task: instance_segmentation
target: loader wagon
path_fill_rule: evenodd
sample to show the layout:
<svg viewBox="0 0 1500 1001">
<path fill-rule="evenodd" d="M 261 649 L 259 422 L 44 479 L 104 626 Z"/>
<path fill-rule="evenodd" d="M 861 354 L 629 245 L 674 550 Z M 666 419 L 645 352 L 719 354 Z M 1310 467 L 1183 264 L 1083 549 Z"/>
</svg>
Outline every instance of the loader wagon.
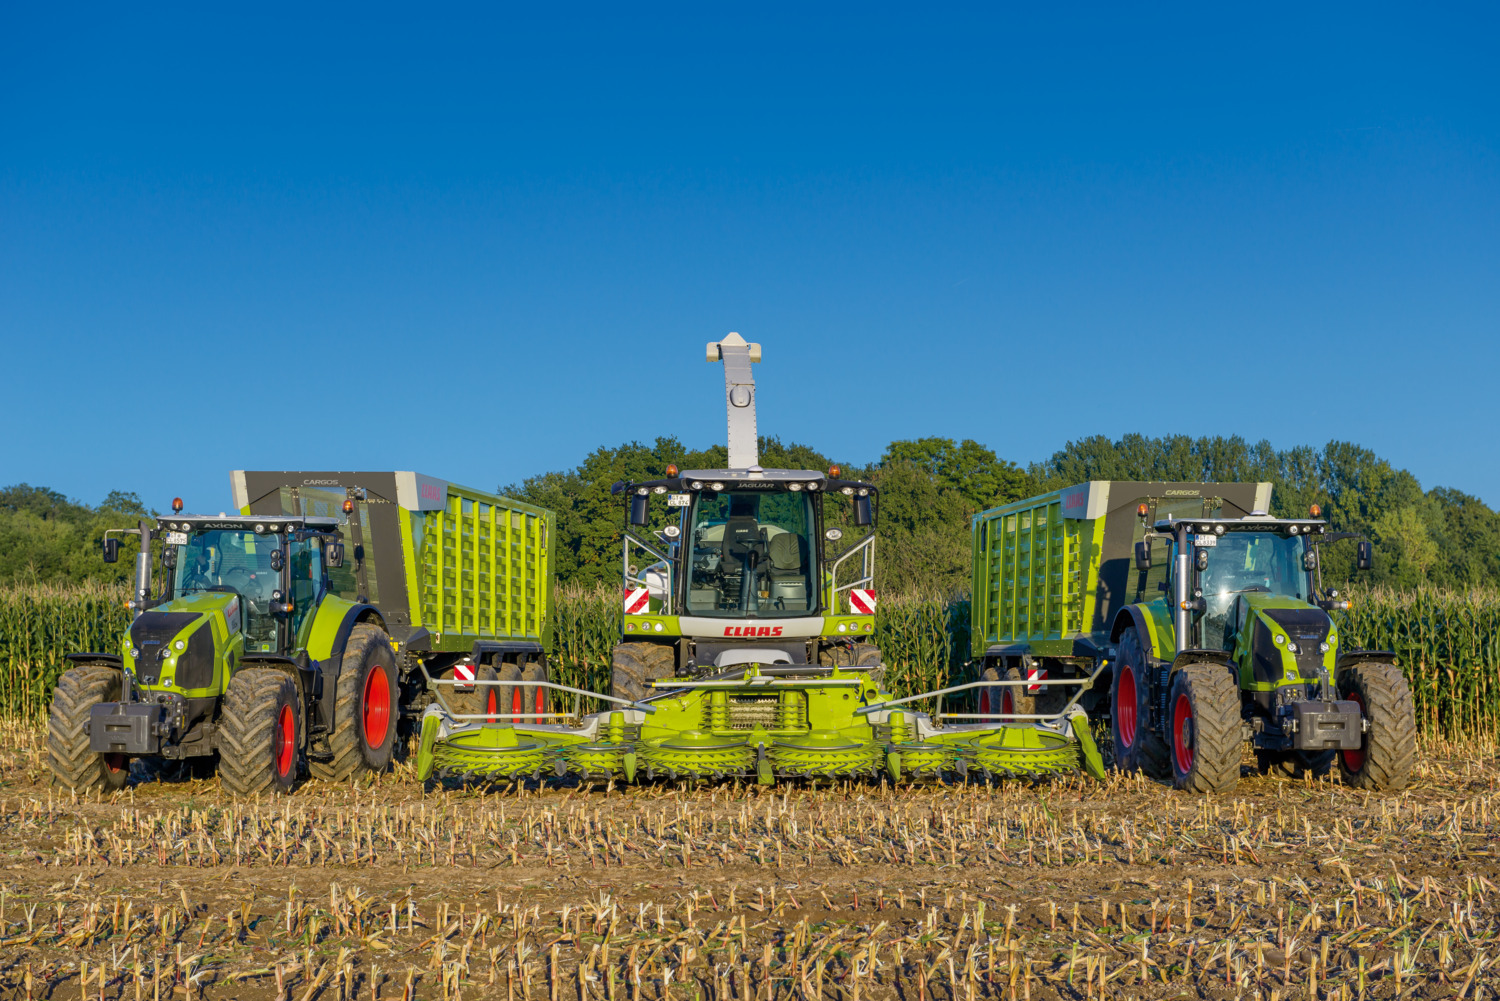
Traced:
<svg viewBox="0 0 1500 1001">
<path fill-rule="evenodd" d="M 464 680 L 547 681 L 552 638 L 553 570 L 551 555 L 554 515 L 548 510 L 411 471 L 237 471 L 231 474 L 235 505 L 245 515 L 301 514 L 335 516 L 349 557 L 332 579 L 334 593 L 379 607 L 400 668 L 405 731 L 415 733 L 414 717 L 432 701 L 427 678 L 455 680 L 455 694 L 468 710 L 546 713 L 548 690 L 535 685 L 467 688 Z"/>
</svg>

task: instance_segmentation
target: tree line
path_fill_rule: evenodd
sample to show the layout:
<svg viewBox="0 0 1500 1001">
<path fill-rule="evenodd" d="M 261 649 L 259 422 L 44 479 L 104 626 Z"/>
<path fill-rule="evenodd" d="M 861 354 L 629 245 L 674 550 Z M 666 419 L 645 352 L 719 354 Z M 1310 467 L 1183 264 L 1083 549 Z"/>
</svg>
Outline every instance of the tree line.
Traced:
<svg viewBox="0 0 1500 1001">
<path fill-rule="evenodd" d="M 947 597 L 964 591 L 969 579 L 971 518 L 979 511 L 1091 479 L 1193 481 L 1270 481 L 1274 516 L 1302 516 L 1317 502 L 1335 530 L 1361 533 L 1376 543 L 1376 566 L 1364 583 L 1405 588 L 1426 584 L 1447 588 L 1500 585 L 1500 516 L 1477 498 L 1446 486 L 1423 490 L 1417 478 L 1360 446 L 1345 442 L 1278 450 L 1265 440 L 1252 445 L 1241 437 L 1125 436 L 1116 441 L 1102 435 L 1071 442 L 1041 461 L 1021 466 L 978 442 L 934 437 L 892 442 L 874 464 L 840 463 L 844 478 L 869 480 L 879 488 L 877 588 Z M 548 472 L 500 487 L 499 492 L 558 512 L 554 559 L 560 584 L 586 587 L 618 585 L 624 515 L 621 499 L 609 493 L 613 482 L 663 477 L 667 468 L 721 468 L 728 462 L 725 446 L 691 451 L 674 437 L 597 448 L 573 468 Z M 109 566 L 100 561 L 98 544 L 106 528 L 127 526 L 148 511 L 136 495 L 114 491 L 93 508 L 49 489 L 22 484 L 0 489 L 0 581 L 116 581 L 129 577 L 129 561 Z M 836 461 L 815 447 L 762 438 L 762 466 L 826 471 Z M 1332 547 L 1325 555 L 1325 574 L 1335 584 L 1347 578 L 1353 555 Z M 843 505 L 830 500 L 830 523 L 845 524 Z M 668 517 L 665 505 L 657 505 L 656 519 Z"/>
</svg>

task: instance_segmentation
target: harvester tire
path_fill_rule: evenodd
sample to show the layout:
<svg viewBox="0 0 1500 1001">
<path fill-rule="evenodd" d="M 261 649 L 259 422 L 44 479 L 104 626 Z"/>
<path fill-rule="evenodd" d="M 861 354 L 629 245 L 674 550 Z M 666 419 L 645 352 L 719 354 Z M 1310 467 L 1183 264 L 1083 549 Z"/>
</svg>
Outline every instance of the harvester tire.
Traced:
<svg viewBox="0 0 1500 1001">
<path fill-rule="evenodd" d="M 375 623 L 359 623 L 351 631 L 341 663 L 335 696 L 333 728 L 328 740 L 332 758 L 326 761 L 310 761 L 309 768 L 314 777 L 327 782 L 342 782 L 360 773 L 383 771 L 391 763 L 400 714 L 399 696 L 400 690 L 393 653 L 386 631 Z"/>
<path fill-rule="evenodd" d="M 616 697 L 639 701 L 656 694 L 650 682 L 675 677 L 675 650 L 669 645 L 646 642 L 627 642 L 614 646 L 612 661 L 611 694 Z"/>
<path fill-rule="evenodd" d="M 455 713 L 462 715 L 495 714 L 507 711 L 502 706 L 508 705 L 509 690 L 494 686 L 476 685 L 470 692 L 444 686 L 445 696 Z M 476 681 L 494 681 L 500 677 L 491 665 L 478 665 L 474 673 Z M 441 678 L 452 681 L 456 670 L 451 669 L 442 673 Z M 488 718 L 484 720 L 463 720 L 463 723 L 496 722 Z"/>
<path fill-rule="evenodd" d="M 1170 774 L 1167 747 L 1161 735 L 1151 729 L 1151 687 L 1147 673 L 1147 658 L 1136 629 L 1132 626 L 1125 629 L 1117 644 L 1110 696 L 1112 740 L 1116 767 L 1124 771 L 1143 771 L 1155 778 L 1165 778 Z"/>
<path fill-rule="evenodd" d="M 119 700 L 121 693 L 121 678 L 119 670 L 105 665 L 82 665 L 63 672 L 55 687 L 50 711 L 46 747 L 54 784 L 77 791 L 113 791 L 124 787 L 130 775 L 130 760 L 123 755 L 106 755 L 91 751 L 87 728 L 93 705 Z"/>
<path fill-rule="evenodd" d="M 1239 779 L 1242 744 L 1240 721 L 1241 696 L 1237 680 L 1225 666 L 1214 663 L 1189 663 L 1173 675 L 1167 707 L 1170 758 L 1174 785 L 1192 792 L 1220 793 L 1233 791 Z"/>
<path fill-rule="evenodd" d="M 304 714 L 296 683 L 290 675 L 276 668 L 244 668 L 233 676 L 222 701 L 219 725 L 220 749 L 220 780 L 225 791 L 235 796 L 252 797 L 267 793 L 289 793 L 297 780 L 304 747 Z"/>
<path fill-rule="evenodd" d="M 1390 663 L 1362 662 L 1338 672 L 1337 687 L 1342 698 L 1359 702 L 1369 725 L 1359 750 L 1339 752 L 1340 767 L 1346 782 L 1353 787 L 1375 791 L 1399 790 L 1408 786 L 1416 757 L 1416 736 L 1413 701 L 1409 686 L 1399 667 Z"/>
<path fill-rule="evenodd" d="M 525 721 L 541 724 L 551 722 L 545 715 L 549 710 L 549 689 L 533 684 L 527 684 L 520 689 L 523 713 L 536 713 Z M 529 662 L 521 670 L 521 680 L 527 682 L 546 682 L 550 681 L 547 665 L 543 660 L 537 659 Z"/>
</svg>

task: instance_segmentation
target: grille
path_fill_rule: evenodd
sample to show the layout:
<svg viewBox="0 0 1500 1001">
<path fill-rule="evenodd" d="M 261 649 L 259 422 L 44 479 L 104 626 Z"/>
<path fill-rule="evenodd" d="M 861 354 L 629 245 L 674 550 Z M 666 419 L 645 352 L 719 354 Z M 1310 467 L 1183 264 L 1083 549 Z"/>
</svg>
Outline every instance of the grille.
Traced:
<svg viewBox="0 0 1500 1001">
<path fill-rule="evenodd" d="M 783 729 L 779 725 L 781 708 L 779 698 L 774 695 L 750 695 L 740 696 L 732 695 L 728 697 L 727 712 L 727 730 L 747 731 L 759 728 L 767 730 Z M 720 729 L 724 727 L 715 727 L 713 721 L 713 709 L 710 701 L 705 701 L 704 706 L 705 729 Z M 799 705 L 797 716 L 800 727 L 803 714 Z"/>
<path fill-rule="evenodd" d="M 159 676 L 162 652 L 168 648 L 172 640 L 183 630 L 198 620 L 199 615 L 189 612 L 155 612 L 147 611 L 137 617 L 130 627 L 131 646 L 139 652 L 135 655 L 137 676 L 146 684 L 154 684 Z"/>
</svg>

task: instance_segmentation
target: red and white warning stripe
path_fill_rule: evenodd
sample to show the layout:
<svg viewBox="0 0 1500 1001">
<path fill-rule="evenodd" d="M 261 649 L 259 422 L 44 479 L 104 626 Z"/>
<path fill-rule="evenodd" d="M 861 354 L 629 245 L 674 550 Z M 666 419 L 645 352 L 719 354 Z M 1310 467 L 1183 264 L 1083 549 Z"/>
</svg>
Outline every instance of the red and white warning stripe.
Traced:
<svg viewBox="0 0 1500 1001">
<path fill-rule="evenodd" d="M 1029 668 L 1026 673 L 1027 681 L 1045 680 L 1047 676 L 1046 670 L 1038 668 Z M 1029 685 L 1025 687 L 1029 694 L 1035 694 L 1042 689 L 1043 685 Z"/>
<path fill-rule="evenodd" d="M 648 610 L 650 593 L 648 588 L 641 587 L 626 589 L 624 593 L 623 609 L 625 614 L 643 614 Z"/>
<path fill-rule="evenodd" d="M 461 690 L 467 687 L 471 688 L 476 676 L 474 664 L 466 662 L 455 665 L 454 671 L 454 680 L 459 683 L 456 688 Z"/>
<path fill-rule="evenodd" d="M 876 606 L 876 597 L 874 589 L 850 589 L 849 594 L 850 609 L 853 614 L 871 615 L 875 614 Z"/>
</svg>

